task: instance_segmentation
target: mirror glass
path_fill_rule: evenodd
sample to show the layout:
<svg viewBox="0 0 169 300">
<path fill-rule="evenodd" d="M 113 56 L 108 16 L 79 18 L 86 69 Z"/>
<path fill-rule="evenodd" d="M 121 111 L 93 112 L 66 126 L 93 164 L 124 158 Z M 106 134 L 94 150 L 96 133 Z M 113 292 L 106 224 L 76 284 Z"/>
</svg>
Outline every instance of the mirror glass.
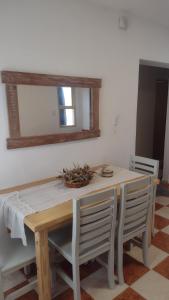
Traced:
<svg viewBox="0 0 169 300">
<path fill-rule="evenodd" d="M 19 110 L 20 128 L 21 136 L 33 136 L 53 134 L 59 133 L 74 132 L 85 130 L 90 130 L 90 109 L 91 93 L 90 88 L 74 87 L 62 86 L 64 87 L 46 86 L 24 85 L 17 85 L 18 97 L 18 104 Z"/>
</svg>

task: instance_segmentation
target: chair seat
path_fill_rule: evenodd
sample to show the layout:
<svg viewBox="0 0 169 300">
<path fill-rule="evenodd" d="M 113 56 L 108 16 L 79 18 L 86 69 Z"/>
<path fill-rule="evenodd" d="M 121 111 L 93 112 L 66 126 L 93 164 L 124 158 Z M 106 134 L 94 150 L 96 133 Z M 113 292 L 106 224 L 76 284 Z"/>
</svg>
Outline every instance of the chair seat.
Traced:
<svg viewBox="0 0 169 300">
<path fill-rule="evenodd" d="M 35 248 L 33 235 L 29 236 L 28 240 L 28 244 L 27 246 L 23 246 L 22 241 L 19 239 L 11 239 L 10 236 L 4 235 L 6 236 L 1 237 L 0 248 L 0 269 L 2 273 L 6 273 L 9 271 L 13 270 L 14 272 L 16 267 L 18 270 L 18 266 L 22 266 L 30 263 L 35 259 Z"/>
<path fill-rule="evenodd" d="M 49 233 L 48 238 L 49 242 L 70 262 L 72 262 L 72 225 L 69 225 L 57 230 L 55 230 Z"/>
</svg>

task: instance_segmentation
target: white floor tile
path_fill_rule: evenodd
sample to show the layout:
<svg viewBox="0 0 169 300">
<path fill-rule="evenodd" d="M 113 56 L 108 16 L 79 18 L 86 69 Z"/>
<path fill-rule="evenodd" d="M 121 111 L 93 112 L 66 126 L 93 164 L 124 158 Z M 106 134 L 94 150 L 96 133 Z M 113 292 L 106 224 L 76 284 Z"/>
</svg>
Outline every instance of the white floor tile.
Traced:
<svg viewBox="0 0 169 300">
<path fill-rule="evenodd" d="M 151 245 L 149 249 L 149 257 L 150 267 L 151 269 L 155 267 L 157 265 L 164 259 L 169 255 L 167 253 L 152 245 Z M 138 247 L 134 247 L 127 253 L 131 256 L 137 260 L 141 262 L 143 262 L 142 255 L 142 249 Z"/>
<path fill-rule="evenodd" d="M 161 231 L 165 232 L 165 233 L 169 234 L 169 224 L 168 226 L 162 229 Z"/>
<path fill-rule="evenodd" d="M 96 300 L 103 300 L 103 299 L 107 300 L 111 300 L 118 295 L 124 291 L 128 286 L 127 284 L 119 285 L 116 286 L 114 290 L 108 288 L 107 274 L 106 270 L 103 268 L 92 274 L 88 277 L 83 280 L 82 279 L 81 285 L 84 290 L 92 297 Z"/>
<path fill-rule="evenodd" d="M 18 271 L 14 273 L 6 276 L 4 277 L 3 278 L 3 290 L 6 291 L 25 281 L 26 279 L 23 273 L 19 271 Z"/>
<path fill-rule="evenodd" d="M 156 211 L 156 214 L 162 217 L 169 219 L 169 207 L 164 207 L 166 206 L 163 207 L 159 210 Z"/>
<path fill-rule="evenodd" d="M 169 205 L 169 197 L 161 196 L 157 196 L 156 198 L 156 202 L 163 205 Z"/>
<path fill-rule="evenodd" d="M 160 275 L 156 272 L 152 270 L 151 270 L 133 284 L 131 287 L 137 292 L 141 295 L 147 300 L 168 300 L 169 298 L 169 281 L 164 277 Z"/>
</svg>

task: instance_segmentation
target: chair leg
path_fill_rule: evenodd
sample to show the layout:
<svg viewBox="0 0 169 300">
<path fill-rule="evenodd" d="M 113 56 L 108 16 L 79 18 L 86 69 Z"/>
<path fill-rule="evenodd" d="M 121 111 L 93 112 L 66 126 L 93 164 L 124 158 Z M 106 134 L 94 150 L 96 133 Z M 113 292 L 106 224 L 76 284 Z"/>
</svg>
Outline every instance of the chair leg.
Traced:
<svg viewBox="0 0 169 300">
<path fill-rule="evenodd" d="M 79 265 L 77 263 L 73 263 L 72 267 L 73 269 L 73 286 L 74 296 L 74 300 L 81 300 L 80 284 L 80 276 Z"/>
<path fill-rule="evenodd" d="M 155 230 L 154 232 L 155 225 L 154 227 L 155 223 L 155 207 L 156 197 L 157 185 L 155 185 L 153 191 L 153 198 L 152 202 L 153 200 L 152 207 L 152 224 L 151 231 L 153 238 L 155 235 Z"/>
<path fill-rule="evenodd" d="M 2 275 L 0 271 L 0 300 L 4 300 L 3 286 L 2 283 Z"/>
<path fill-rule="evenodd" d="M 111 252 L 113 251 L 109 251 L 108 254 L 108 280 L 109 288 L 112 289 L 113 289 L 115 285 L 114 274 L 114 253 Z"/>
<path fill-rule="evenodd" d="M 148 252 L 148 230 L 144 231 L 146 232 L 143 232 L 142 236 L 143 246 L 143 261 L 145 266 L 148 267 L 149 267 L 149 263 Z"/>
<path fill-rule="evenodd" d="M 120 238 L 119 240 L 118 238 L 117 254 L 117 268 L 118 278 L 119 284 L 123 284 L 124 282 L 123 267 L 123 243 Z"/>
<path fill-rule="evenodd" d="M 155 235 L 155 230 L 154 232 L 155 224 L 155 199 L 153 200 L 152 211 L 152 222 L 151 229 L 151 233 L 154 238 Z"/>
</svg>

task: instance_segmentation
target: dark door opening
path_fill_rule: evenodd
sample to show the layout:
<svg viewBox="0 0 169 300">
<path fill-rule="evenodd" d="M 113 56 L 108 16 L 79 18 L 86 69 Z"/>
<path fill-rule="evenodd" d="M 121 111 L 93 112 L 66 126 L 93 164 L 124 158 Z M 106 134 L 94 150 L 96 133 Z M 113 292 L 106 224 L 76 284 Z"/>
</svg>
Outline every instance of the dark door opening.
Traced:
<svg viewBox="0 0 169 300">
<path fill-rule="evenodd" d="M 142 156 L 159 160 L 160 166 L 159 176 L 161 179 L 163 175 L 164 159 L 165 136 L 166 126 L 166 121 L 168 98 L 168 89 L 169 69 L 140 65 L 139 76 L 138 100 L 137 113 L 136 143 L 136 155 Z"/>
<path fill-rule="evenodd" d="M 155 110 L 154 131 L 153 156 L 153 158 L 159 160 L 160 166 L 159 164 L 160 173 L 160 177 L 162 177 L 162 173 L 164 161 L 164 153 L 165 139 L 166 119 L 167 112 L 168 92 L 168 80 L 158 80 L 156 83 L 156 89 Z"/>
</svg>

